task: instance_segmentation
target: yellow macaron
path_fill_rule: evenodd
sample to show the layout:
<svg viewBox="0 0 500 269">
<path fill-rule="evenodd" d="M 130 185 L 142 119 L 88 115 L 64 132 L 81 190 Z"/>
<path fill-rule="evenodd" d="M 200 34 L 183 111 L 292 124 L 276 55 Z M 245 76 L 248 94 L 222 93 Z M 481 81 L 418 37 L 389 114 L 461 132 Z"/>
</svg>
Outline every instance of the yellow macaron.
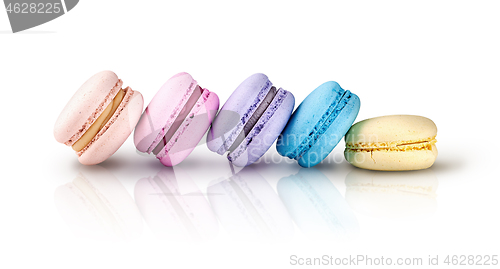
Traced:
<svg viewBox="0 0 500 269">
<path fill-rule="evenodd" d="M 367 119 L 354 124 L 347 133 L 345 137 L 346 147 L 344 154 L 347 161 L 356 167 L 373 170 L 393 171 L 416 170 L 429 168 L 434 162 L 437 156 L 436 140 L 437 128 L 433 121 L 425 117 L 410 115 L 392 115 Z"/>
</svg>

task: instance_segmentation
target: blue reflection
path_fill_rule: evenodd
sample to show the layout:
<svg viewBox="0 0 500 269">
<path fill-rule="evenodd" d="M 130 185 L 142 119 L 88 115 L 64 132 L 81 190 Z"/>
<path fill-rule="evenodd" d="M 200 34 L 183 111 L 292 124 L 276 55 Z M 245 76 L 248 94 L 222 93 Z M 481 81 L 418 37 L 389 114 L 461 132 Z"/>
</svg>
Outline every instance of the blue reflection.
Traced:
<svg viewBox="0 0 500 269">
<path fill-rule="evenodd" d="M 359 224 L 354 214 L 342 196 L 329 179 L 325 175 L 315 168 L 301 168 L 297 174 L 280 179 L 277 186 L 278 193 L 296 224 L 306 234 L 313 237 L 321 238 L 326 237 L 343 238 L 347 238 L 359 232 Z"/>
</svg>

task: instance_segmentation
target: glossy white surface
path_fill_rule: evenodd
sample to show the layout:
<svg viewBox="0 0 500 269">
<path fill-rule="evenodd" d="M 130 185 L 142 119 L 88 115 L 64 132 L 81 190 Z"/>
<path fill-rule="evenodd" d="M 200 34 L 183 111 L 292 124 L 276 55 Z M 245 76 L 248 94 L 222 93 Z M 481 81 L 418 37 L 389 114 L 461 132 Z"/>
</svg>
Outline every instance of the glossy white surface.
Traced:
<svg viewBox="0 0 500 269">
<path fill-rule="evenodd" d="M 225 268 L 280 268 L 290 266 L 290 256 L 305 257 L 364 255 L 395 258 L 422 257 L 425 265 L 429 255 L 475 255 L 500 255 L 498 155 L 498 80 L 500 56 L 498 4 L 494 0 L 470 3 L 421 1 L 412 5 L 394 1 L 335 4 L 325 1 L 310 3 L 255 1 L 251 4 L 217 1 L 160 1 L 154 6 L 149 2 L 81 1 L 68 15 L 31 30 L 13 35 L 6 32 L 9 28 L 6 12 L 0 11 L 0 88 L 2 92 L 2 168 L 0 241 L 2 246 L 1 268 L 150 268 L 186 268 L 207 266 Z M 303 185 L 289 185 L 287 178 L 299 173 L 300 167 L 293 161 L 280 157 L 273 146 L 260 162 L 250 166 L 254 176 L 230 180 L 240 169 L 232 171 L 225 157 L 210 152 L 203 143 L 181 164 L 168 171 L 161 189 L 140 185 L 141 180 L 154 177 L 165 169 L 155 158 L 137 153 L 131 136 L 117 153 L 97 167 L 82 167 L 71 149 L 55 141 L 52 128 L 59 113 L 74 92 L 92 74 L 105 69 L 113 69 L 133 90 L 140 90 L 147 104 L 168 77 L 181 71 L 188 71 L 206 88 L 217 93 L 223 103 L 240 82 L 252 73 L 263 72 L 276 84 L 294 93 L 298 105 L 316 86 L 332 79 L 361 98 L 361 109 L 357 120 L 392 114 L 414 114 L 431 118 L 438 127 L 438 159 L 430 169 L 407 176 L 433 190 L 416 194 L 405 190 L 405 175 L 386 178 L 393 183 L 364 192 L 350 186 L 352 180 L 374 181 L 343 160 L 343 140 L 328 158 L 329 162 L 319 165 Z M 110 184 L 93 188 L 106 202 L 98 202 L 90 191 L 76 207 L 56 193 L 61 186 L 72 184 L 83 168 L 99 175 Z M 302 191 L 306 185 L 320 187 L 320 191 Z M 294 195 L 301 199 L 303 207 L 289 198 Z"/>
</svg>

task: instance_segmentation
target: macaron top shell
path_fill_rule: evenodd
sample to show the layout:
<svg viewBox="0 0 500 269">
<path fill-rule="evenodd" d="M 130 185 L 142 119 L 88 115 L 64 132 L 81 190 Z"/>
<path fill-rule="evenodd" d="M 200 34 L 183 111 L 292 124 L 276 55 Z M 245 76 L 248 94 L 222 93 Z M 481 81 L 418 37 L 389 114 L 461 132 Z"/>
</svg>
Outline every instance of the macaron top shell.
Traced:
<svg viewBox="0 0 500 269">
<path fill-rule="evenodd" d="M 110 103 L 121 88 L 122 82 L 113 71 L 103 71 L 96 74 L 86 81 L 73 96 L 61 112 L 55 124 L 54 131 L 54 135 L 57 141 L 67 145 L 71 145 L 79 139 L 92 124 L 102 112 Z"/>
<path fill-rule="evenodd" d="M 207 145 L 210 150 L 221 155 L 225 153 L 231 146 L 243 129 L 245 124 L 255 111 L 266 96 L 271 88 L 272 84 L 266 75 L 258 73 L 249 77 L 241 83 L 231 95 L 219 112 L 212 125 L 207 137 Z"/>
<path fill-rule="evenodd" d="M 437 128 L 434 122 L 426 117 L 410 115 L 391 115 L 372 118 L 358 122 L 351 127 L 345 138 L 347 144 L 354 146 L 361 146 L 374 143 L 385 144 L 389 144 L 392 142 L 411 142 L 420 141 L 428 139 L 433 139 L 437 134 Z"/>
</svg>

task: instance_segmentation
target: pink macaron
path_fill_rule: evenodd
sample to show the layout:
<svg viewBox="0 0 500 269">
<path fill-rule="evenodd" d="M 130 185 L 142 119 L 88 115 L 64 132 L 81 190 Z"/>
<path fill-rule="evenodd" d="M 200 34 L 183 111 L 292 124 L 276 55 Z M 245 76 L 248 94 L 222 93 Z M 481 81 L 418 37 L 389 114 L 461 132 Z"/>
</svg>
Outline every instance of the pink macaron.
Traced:
<svg viewBox="0 0 500 269">
<path fill-rule="evenodd" d="M 103 71 L 96 74 L 86 81 L 67 103 L 57 120 L 54 129 L 54 135 L 57 141 L 73 148 L 77 155 L 80 162 L 85 165 L 91 165 L 101 163 L 117 151 L 131 133 L 139 119 L 143 108 L 143 96 L 137 91 L 133 91 L 130 87 L 122 88 L 123 82 L 111 71 Z"/>
<path fill-rule="evenodd" d="M 164 84 L 153 98 L 144 112 L 136 127 L 134 135 L 134 142 L 138 151 L 150 154 L 152 153 L 166 166 L 173 166 L 181 162 L 189 155 L 199 142 L 207 131 L 219 108 L 219 99 L 217 95 L 199 86 L 197 82 L 187 73 L 179 73 L 171 78 Z"/>
</svg>

